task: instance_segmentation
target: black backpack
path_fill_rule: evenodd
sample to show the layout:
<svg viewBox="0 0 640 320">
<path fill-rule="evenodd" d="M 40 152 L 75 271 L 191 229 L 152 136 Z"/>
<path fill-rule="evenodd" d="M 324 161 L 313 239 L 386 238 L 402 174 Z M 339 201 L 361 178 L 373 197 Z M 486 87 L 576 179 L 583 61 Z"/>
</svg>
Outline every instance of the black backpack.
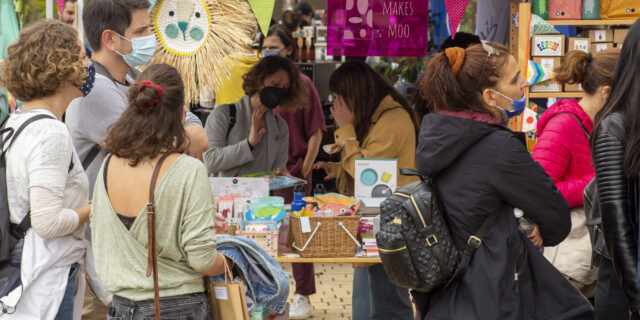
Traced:
<svg viewBox="0 0 640 320">
<path fill-rule="evenodd" d="M 422 180 L 406 184 L 382 202 L 380 209 L 380 229 L 376 235 L 379 254 L 386 272 L 392 283 L 399 286 L 427 293 L 440 288 L 445 288 L 464 273 L 470 263 L 471 257 L 475 251 L 482 243 L 482 239 L 499 215 L 500 211 L 491 214 L 483 223 L 477 233 L 469 236 L 466 247 L 463 252 L 458 251 L 452 239 L 447 220 L 438 198 L 437 191 L 431 179 L 414 170 L 406 169 L 400 169 L 401 175 L 419 176 Z"/>
<path fill-rule="evenodd" d="M 32 117 L 27 120 L 16 130 L 13 128 L 5 128 L 7 119 L 5 119 L 0 130 L 0 196 L 0 225 L 0 265 L 9 259 L 11 252 L 15 246 L 25 235 L 27 231 L 31 226 L 30 213 L 28 213 L 22 221 L 17 225 L 10 223 L 10 214 L 8 202 L 8 191 L 6 178 L 6 154 L 8 150 L 19 135 L 28 125 L 38 120 L 49 118 L 50 119 L 56 119 L 48 115 L 41 114 Z M 73 168 L 73 162 L 70 163 L 69 171 Z"/>
</svg>

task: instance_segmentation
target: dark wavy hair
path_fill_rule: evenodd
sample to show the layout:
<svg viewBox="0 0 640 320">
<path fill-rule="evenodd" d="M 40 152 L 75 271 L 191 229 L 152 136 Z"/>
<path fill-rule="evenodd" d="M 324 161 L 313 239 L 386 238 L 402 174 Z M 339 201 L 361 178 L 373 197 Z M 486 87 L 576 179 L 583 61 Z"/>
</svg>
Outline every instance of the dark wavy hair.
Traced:
<svg viewBox="0 0 640 320">
<path fill-rule="evenodd" d="M 371 118 L 384 98 L 389 95 L 407 111 L 412 120 L 414 128 L 417 134 L 418 126 L 414 111 L 410 106 L 406 99 L 396 90 L 379 74 L 364 62 L 354 60 L 343 63 L 331 76 L 329 82 L 329 88 L 331 92 L 341 96 L 354 115 L 354 126 L 358 140 L 363 142 L 372 124 Z"/>
<path fill-rule="evenodd" d="M 251 96 L 259 92 L 264 86 L 264 82 L 265 78 L 283 69 L 289 76 L 289 88 L 286 88 L 286 95 L 279 105 L 282 109 L 289 111 L 294 111 L 303 108 L 307 100 L 307 87 L 300 75 L 300 71 L 294 63 L 287 59 L 280 56 L 269 56 L 263 58 L 246 73 L 243 77 L 244 82 L 242 87 L 246 94 Z"/>
<path fill-rule="evenodd" d="M 640 92 L 640 75 L 637 74 L 640 69 L 640 20 L 637 20 L 632 26 L 624 41 L 624 45 L 621 51 L 612 77 L 611 88 L 611 92 L 603 107 L 595 116 L 593 132 L 597 133 L 602 121 L 611 114 L 616 112 L 620 112 L 625 120 L 626 136 L 624 159 L 623 163 L 625 175 L 630 179 L 635 179 L 640 171 Z M 592 134 L 590 143 L 592 151 L 594 149 L 597 134 Z"/>
<path fill-rule="evenodd" d="M 109 129 L 108 135 L 105 141 L 106 151 L 118 157 L 128 159 L 131 166 L 135 166 L 145 158 L 152 159 L 162 153 L 184 153 L 189 140 L 183 125 L 183 110 L 185 102 L 184 87 L 180 74 L 174 67 L 166 64 L 155 64 L 146 69 L 131 86 L 128 93 L 129 105 L 120 118 Z M 156 87 L 142 83 L 144 81 L 150 81 L 162 89 L 162 94 Z"/>
</svg>

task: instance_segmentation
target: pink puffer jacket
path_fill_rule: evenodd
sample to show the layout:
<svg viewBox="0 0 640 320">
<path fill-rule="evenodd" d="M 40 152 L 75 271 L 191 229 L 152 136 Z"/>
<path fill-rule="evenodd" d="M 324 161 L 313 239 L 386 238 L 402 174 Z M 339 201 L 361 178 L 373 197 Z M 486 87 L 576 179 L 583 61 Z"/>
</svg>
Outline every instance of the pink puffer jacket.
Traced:
<svg viewBox="0 0 640 320">
<path fill-rule="evenodd" d="M 577 100 L 569 99 L 563 99 L 558 101 L 542 114 L 539 120 L 537 129 L 538 139 L 532 155 L 535 160 L 539 162 L 546 172 L 551 176 L 559 190 L 572 208 L 583 206 L 583 191 L 585 187 L 595 176 L 594 170 L 591 160 L 591 154 L 588 140 L 574 115 L 579 119 L 586 130 L 590 135 L 594 125 L 593 122 L 579 104 Z"/>
</svg>

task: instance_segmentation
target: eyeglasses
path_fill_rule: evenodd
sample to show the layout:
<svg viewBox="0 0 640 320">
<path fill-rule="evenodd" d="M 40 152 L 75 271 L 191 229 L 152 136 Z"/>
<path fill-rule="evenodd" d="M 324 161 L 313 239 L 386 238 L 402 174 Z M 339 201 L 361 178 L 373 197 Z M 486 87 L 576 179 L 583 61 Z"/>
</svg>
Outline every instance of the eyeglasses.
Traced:
<svg viewBox="0 0 640 320">
<path fill-rule="evenodd" d="M 487 57 L 483 66 L 481 73 L 479 74 L 479 78 L 483 75 L 489 59 L 491 55 L 499 56 L 500 55 L 498 51 L 490 45 L 489 45 L 487 41 L 483 40 L 481 40 L 481 44 L 484 51 L 487 52 Z"/>
</svg>

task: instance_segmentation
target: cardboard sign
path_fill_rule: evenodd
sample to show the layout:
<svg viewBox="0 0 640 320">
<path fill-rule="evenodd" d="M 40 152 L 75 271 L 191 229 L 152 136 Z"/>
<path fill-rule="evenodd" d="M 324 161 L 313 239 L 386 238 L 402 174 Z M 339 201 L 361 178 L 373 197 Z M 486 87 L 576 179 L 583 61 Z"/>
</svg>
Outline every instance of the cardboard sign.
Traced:
<svg viewBox="0 0 640 320">
<path fill-rule="evenodd" d="M 607 30 L 589 30 L 589 38 L 590 42 L 594 43 L 599 42 L 612 42 L 614 37 L 613 30 L 609 29 Z"/>
<path fill-rule="evenodd" d="M 607 43 L 592 43 L 591 46 L 591 50 L 590 52 L 594 54 L 601 51 L 614 48 L 614 47 L 613 43 L 609 43 L 611 42 Z"/>
<path fill-rule="evenodd" d="M 355 159 L 355 196 L 357 199 L 380 198 L 386 198 L 397 189 L 397 179 L 398 171 L 396 159 Z"/>
<path fill-rule="evenodd" d="M 328 54 L 350 56 L 382 56 L 405 57 L 424 57 L 426 53 L 427 40 L 428 0 L 405 0 L 401 1 L 387 0 L 328 0 L 328 26 L 327 30 Z"/>
<path fill-rule="evenodd" d="M 630 30 L 626 28 L 624 29 L 614 29 L 613 42 L 618 44 L 622 44 L 624 41 L 629 31 Z"/>
<path fill-rule="evenodd" d="M 583 38 L 570 37 L 568 40 L 567 52 L 577 50 L 582 51 L 586 53 L 588 53 L 590 49 L 590 42 L 588 38 Z"/>
<path fill-rule="evenodd" d="M 563 35 L 534 35 L 532 38 L 531 49 L 532 47 L 532 56 L 553 56 L 560 57 L 564 55 L 564 40 L 565 40 Z"/>
</svg>

